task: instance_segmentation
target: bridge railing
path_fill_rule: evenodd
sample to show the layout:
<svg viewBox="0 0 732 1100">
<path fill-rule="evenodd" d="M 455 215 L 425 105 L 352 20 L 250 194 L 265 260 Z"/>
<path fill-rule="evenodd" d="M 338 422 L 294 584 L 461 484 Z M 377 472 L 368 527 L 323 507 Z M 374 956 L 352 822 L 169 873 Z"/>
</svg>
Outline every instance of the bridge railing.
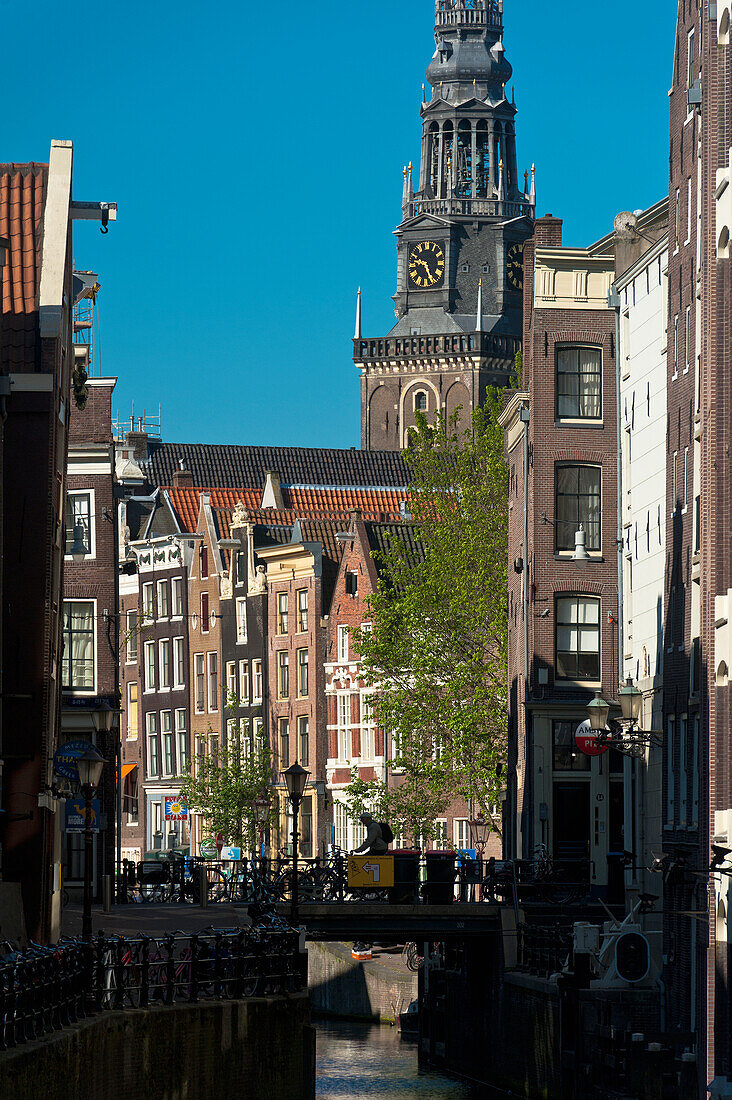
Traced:
<svg viewBox="0 0 732 1100">
<path fill-rule="evenodd" d="M 160 937 L 110 937 L 101 932 L 90 942 L 71 938 L 49 948 L 35 945 L 24 952 L 9 952 L 0 961 L 0 1051 L 26 1043 L 104 1011 L 216 1000 L 240 999 L 297 992 L 306 987 L 305 971 L 301 961 L 299 933 L 274 917 L 266 925 L 234 930 L 209 930 L 196 934 L 171 933 Z"/>
<path fill-rule="evenodd" d="M 517 927 L 518 948 L 516 969 L 541 977 L 547 978 L 561 970 L 567 960 L 571 947 L 572 932 L 566 926 L 556 923 L 549 925 L 519 923 Z"/>
<path fill-rule="evenodd" d="M 586 860 L 481 860 L 470 852 L 427 852 L 396 850 L 391 853 L 395 861 L 395 886 L 386 888 L 375 883 L 373 887 L 355 889 L 349 886 L 347 854 L 337 851 L 327 858 L 299 860 L 298 893 L 300 903 L 343 903 L 382 899 L 410 904 L 449 904 L 453 902 L 485 902 L 517 905 L 528 903 L 563 905 L 583 900 L 589 892 L 590 863 Z M 287 855 L 270 858 L 246 858 L 235 861 L 172 858 L 135 864 L 124 861 L 119 878 L 118 897 L 120 901 L 185 904 L 201 904 L 204 890 L 207 904 L 281 903 L 292 899 L 293 863 Z"/>
</svg>

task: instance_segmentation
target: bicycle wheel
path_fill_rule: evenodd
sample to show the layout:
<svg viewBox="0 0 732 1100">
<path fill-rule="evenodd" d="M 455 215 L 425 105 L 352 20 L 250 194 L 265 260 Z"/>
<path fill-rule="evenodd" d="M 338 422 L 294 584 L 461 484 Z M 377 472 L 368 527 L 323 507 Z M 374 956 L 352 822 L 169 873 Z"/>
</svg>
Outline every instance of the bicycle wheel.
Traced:
<svg viewBox="0 0 732 1100">
<path fill-rule="evenodd" d="M 418 972 L 423 959 L 419 952 L 418 945 L 414 942 L 408 942 L 405 946 L 403 953 L 408 969 L 414 973 Z"/>
</svg>

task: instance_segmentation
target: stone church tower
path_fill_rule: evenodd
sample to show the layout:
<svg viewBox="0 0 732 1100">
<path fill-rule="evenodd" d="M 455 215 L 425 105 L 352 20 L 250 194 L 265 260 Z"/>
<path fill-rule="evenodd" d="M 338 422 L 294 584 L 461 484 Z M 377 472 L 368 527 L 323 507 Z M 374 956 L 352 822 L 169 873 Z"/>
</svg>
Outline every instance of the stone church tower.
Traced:
<svg viewBox="0 0 732 1100">
<path fill-rule="evenodd" d="M 505 383 L 511 371 L 522 333 L 523 243 L 532 233 L 535 209 L 535 181 L 517 177 L 514 104 L 506 96 L 512 71 L 503 46 L 503 0 L 436 0 L 435 53 L 427 71 L 432 98 L 423 100 L 421 166 L 417 177 L 411 165 L 404 170 L 403 220 L 396 232 L 398 243 L 397 293 L 394 298 L 397 324 L 385 338 L 363 338 L 359 297 L 353 360 L 361 373 L 361 444 L 364 449 L 401 449 L 418 410 L 432 415 L 438 408 L 450 414 L 462 406 L 461 418 L 465 423 L 491 383 Z"/>
</svg>

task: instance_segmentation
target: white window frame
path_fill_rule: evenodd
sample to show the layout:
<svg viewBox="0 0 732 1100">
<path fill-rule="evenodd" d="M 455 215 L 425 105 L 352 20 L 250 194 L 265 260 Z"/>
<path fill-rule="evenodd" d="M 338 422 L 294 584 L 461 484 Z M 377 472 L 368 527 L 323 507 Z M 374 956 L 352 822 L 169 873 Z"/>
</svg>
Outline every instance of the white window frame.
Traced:
<svg viewBox="0 0 732 1100">
<path fill-rule="evenodd" d="M 450 842 L 448 838 L 447 825 L 447 818 L 439 818 L 434 820 L 434 835 L 432 841 L 433 850 L 438 850 L 445 851 L 450 849 Z"/>
<path fill-rule="evenodd" d="M 139 682 L 136 680 L 132 681 L 128 681 L 126 689 L 126 739 L 129 741 L 137 741 L 139 738 L 140 716 L 139 697 Z M 132 737 L 130 734 L 130 717 L 133 707 L 136 709 L 136 731 Z M 137 699 L 133 702 L 130 697 L 130 693 L 132 688 L 137 688 Z"/>
<path fill-rule="evenodd" d="M 175 774 L 175 735 L 173 723 L 173 713 L 169 710 L 164 710 L 160 712 L 160 744 L 161 754 L 160 758 L 161 770 L 161 775 L 166 778 L 170 777 Z M 168 747 L 170 751 L 170 768 L 168 768 L 167 751 Z M 168 727 L 166 730 L 166 715 Z"/>
<path fill-rule="evenodd" d="M 455 849 L 459 851 L 466 851 L 473 850 L 470 829 L 470 823 L 468 818 L 455 818 L 453 821 L 453 841 Z"/>
<path fill-rule="evenodd" d="M 155 621 L 156 614 L 155 601 L 155 586 L 153 582 L 145 582 L 142 586 L 142 619 L 143 623 L 150 623 Z"/>
<path fill-rule="evenodd" d="M 179 773 L 183 773 L 188 763 L 189 754 L 188 749 L 187 714 L 185 708 L 178 708 L 175 712 L 175 735 L 178 769 Z"/>
<path fill-rule="evenodd" d="M 170 601 L 171 597 L 170 590 L 170 581 L 165 579 L 157 581 L 157 591 L 156 589 L 157 598 L 158 620 L 167 621 L 170 617 L 170 612 L 171 608 Z M 166 613 L 163 613 L 163 609 L 164 603 L 167 603 Z M 161 593 L 165 595 L 165 600 L 161 599 Z"/>
<path fill-rule="evenodd" d="M 183 636 L 173 637 L 173 685 L 175 689 L 181 689 L 185 688 L 185 640 Z M 183 673 L 182 680 L 179 676 L 179 668 Z"/>
<path fill-rule="evenodd" d="M 297 606 L 296 610 L 297 618 L 297 632 L 301 634 L 308 632 L 309 626 L 309 611 L 308 588 L 297 589 Z"/>
<path fill-rule="evenodd" d="M 276 626 L 276 634 L 283 637 L 289 633 L 289 593 L 285 592 L 281 592 L 277 594 L 277 604 L 276 613 L 277 617 Z M 283 617 L 284 616 L 285 629 L 282 629 Z"/>
<path fill-rule="evenodd" d="M 228 695 L 227 702 L 227 706 L 235 705 L 238 700 L 237 667 L 235 660 L 226 662 L 226 687 Z"/>
<path fill-rule="evenodd" d="M 300 647 L 296 652 L 297 698 L 302 699 L 307 699 L 310 695 L 310 674 L 309 647 Z M 306 691 L 302 692 L 301 673 L 303 668 L 305 669 Z M 301 663 L 301 654 L 305 653 L 306 659 L 303 665 Z"/>
<path fill-rule="evenodd" d="M 337 659 L 339 663 L 348 663 L 349 659 L 349 630 L 347 625 L 338 625 L 337 630 Z"/>
<path fill-rule="evenodd" d="M 170 639 L 160 639 L 158 643 L 158 658 L 159 682 L 158 691 L 163 692 L 167 692 L 171 690 L 173 677 L 172 660 L 172 647 Z M 165 682 L 164 669 L 165 671 L 164 654 L 167 649 L 168 667 L 167 683 Z"/>
<path fill-rule="evenodd" d="M 353 694 L 349 691 L 337 692 L 336 698 L 337 726 L 337 758 L 339 763 L 350 763 L 353 754 L 352 737 L 351 700 Z"/>
<path fill-rule="evenodd" d="M 289 651 L 285 649 L 279 649 L 276 655 L 277 696 L 278 700 L 285 700 L 290 698 L 291 689 L 290 672 Z M 286 669 L 287 681 L 287 689 L 283 694 L 283 670 Z"/>
<path fill-rule="evenodd" d="M 239 701 L 241 706 L 248 706 L 250 703 L 250 675 L 249 662 L 241 659 L 238 663 L 238 679 Z"/>
<path fill-rule="evenodd" d="M 207 652 L 206 657 L 207 692 L 208 692 L 208 714 L 218 713 L 219 709 L 218 653 L 216 650 Z M 216 692 L 214 697 L 211 688 L 215 684 Z M 216 705 L 212 706 L 212 700 Z M 215 669 L 211 669 L 215 664 Z"/>
<path fill-rule="evenodd" d="M 156 660 L 156 652 L 157 646 L 155 641 L 144 642 L 144 694 L 153 694 L 156 690 L 157 675 Z M 152 662 L 149 656 L 152 654 Z"/>
<path fill-rule="evenodd" d="M 192 686 L 194 698 L 194 708 L 196 714 L 204 714 L 206 710 L 206 667 L 205 654 L 200 652 L 194 653 L 194 681 Z M 198 693 L 199 681 L 202 686 L 202 692 L 200 698 Z"/>
<path fill-rule="evenodd" d="M 360 696 L 361 736 L 361 759 L 365 762 L 374 762 L 376 758 L 376 724 L 372 706 L 374 691 L 361 691 Z"/>
<path fill-rule="evenodd" d="M 178 619 L 183 617 L 184 604 L 183 577 L 176 577 L 171 579 L 171 618 Z"/>
<path fill-rule="evenodd" d="M 71 694 L 81 696 L 93 696 L 97 694 L 98 674 L 98 640 L 97 617 L 97 599 L 64 599 L 62 607 L 62 615 L 67 606 L 75 604 L 89 604 L 92 608 L 93 661 L 93 682 L 91 687 L 78 687 L 62 685 L 62 689 L 65 694 Z"/>
<path fill-rule="evenodd" d="M 139 628 L 140 618 L 138 609 L 131 609 L 126 612 L 126 664 L 137 665 L 139 658 Z M 131 654 L 130 639 L 134 637 L 134 650 Z M 134 620 L 134 628 L 131 624 L 131 619 Z"/>
<path fill-rule="evenodd" d="M 237 597 L 236 602 L 236 619 L 237 645 L 246 644 L 248 638 L 247 619 L 247 602 L 246 597 Z"/>
<path fill-rule="evenodd" d="M 89 553 L 84 556 L 84 563 L 95 560 L 97 555 L 96 538 L 96 530 L 95 515 L 96 511 L 95 496 L 95 490 L 91 488 L 83 488 L 85 489 L 68 490 L 66 494 L 67 501 L 83 496 L 89 496 L 89 523 L 88 540 Z M 73 560 L 71 555 L 65 553 L 64 556 L 65 561 L 70 562 Z"/>
<path fill-rule="evenodd" d="M 146 751 L 147 755 L 146 764 L 147 764 L 146 773 L 148 778 L 160 778 L 161 773 L 160 769 L 162 760 L 161 753 L 160 732 L 157 712 L 152 711 L 146 713 Z M 151 768 L 151 763 L 152 755 L 150 746 L 153 739 L 156 741 L 157 749 L 157 758 L 158 766 L 156 771 Z"/>
<path fill-rule="evenodd" d="M 252 700 L 253 704 L 261 704 L 263 697 L 263 663 L 261 659 L 255 659 L 252 663 Z"/>
</svg>

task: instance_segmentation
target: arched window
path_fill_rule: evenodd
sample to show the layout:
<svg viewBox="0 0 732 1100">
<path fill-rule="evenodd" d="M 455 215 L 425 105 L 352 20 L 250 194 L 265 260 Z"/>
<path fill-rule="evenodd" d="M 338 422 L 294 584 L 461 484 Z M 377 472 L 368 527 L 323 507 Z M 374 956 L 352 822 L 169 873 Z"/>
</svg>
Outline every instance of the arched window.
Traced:
<svg viewBox="0 0 732 1100">
<path fill-rule="evenodd" d="M 435 122 L 430 125 L 428 136 L 428 153 L 429 175 L 429 183 L 431 190 L 433 196 L 438 196 L 439 180 L 439 154 L 440 150 L 439 131 L 439 124 Z"/>
<path fill-rule="evenodd" d="M 466 120 L 462 120 L 459 125 L 458 132 L 458 156 L 456 186 L 456 194 L 460 197 L 470 197 L 472 192 L 472 132 L 471 123 Z"/>
<path fill-rule="evenodd" d="M 447 121 L 444 125 L 443 130 L 443 168 L 444 196 L 451 197 L 454 192 L 455 180 L 453 158 L 453 149 L 454 129 L 451 121 Z"/>
<path fill-rule="evenodd" d="M 476 129 L 476 196 L 482 198 L 489 197 L 490 175 L 490 138 L 487 120 L 479 120 Z"/>
<path fill-rule="evenodd" d="M 415 392 L 414 401 L 414 406 L 415 412 L 427 412 L 428 401 L 426 392 L 422 391 Z"/>
</svg>

